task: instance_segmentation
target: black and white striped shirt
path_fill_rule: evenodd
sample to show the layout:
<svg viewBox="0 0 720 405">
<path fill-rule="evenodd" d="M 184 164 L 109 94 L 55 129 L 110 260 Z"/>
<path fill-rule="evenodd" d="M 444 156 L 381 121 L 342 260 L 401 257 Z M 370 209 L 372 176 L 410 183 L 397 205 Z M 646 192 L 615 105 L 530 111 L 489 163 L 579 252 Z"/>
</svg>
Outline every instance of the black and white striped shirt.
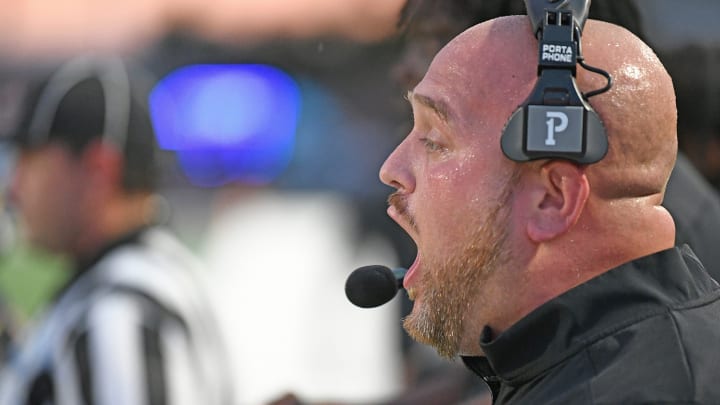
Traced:
<svg viewBox="0 0 720 405">
<path fill-rule="evenodd" d="M 42 404 L 61 405 L 95 404 L 100 405 L 215 405 L 231 404 L 231 375 L 215 319 L 194 257 L 168 233 L 156 228 L 148 228 L 129 240 L 115 246 L 71 282 L 19 351 L 12 356 L 0 377 L 0 405 Z"/>
</svg>

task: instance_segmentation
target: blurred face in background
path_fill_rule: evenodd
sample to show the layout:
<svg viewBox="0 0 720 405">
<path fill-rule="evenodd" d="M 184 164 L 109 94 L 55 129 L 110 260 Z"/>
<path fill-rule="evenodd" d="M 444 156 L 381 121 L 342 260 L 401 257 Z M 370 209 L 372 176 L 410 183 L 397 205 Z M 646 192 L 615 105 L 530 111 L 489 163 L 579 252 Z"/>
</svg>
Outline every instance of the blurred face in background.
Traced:
<svg viewBox="0 0 720 405">
<path fill-rule="evenodd" d="M 79 158 L 62 145 L 57 143 L 51 143 L 34 148 L 23 150 L 19 154 L 10 190 L 11 201 L 19 211 L 22 230 L 32 245 L 55 253 L 68 253 L 71 247 L 72 241 L 76 236 L 82 219 L 82 198 L 84 191 L 84 172 Z"/>
</svg>

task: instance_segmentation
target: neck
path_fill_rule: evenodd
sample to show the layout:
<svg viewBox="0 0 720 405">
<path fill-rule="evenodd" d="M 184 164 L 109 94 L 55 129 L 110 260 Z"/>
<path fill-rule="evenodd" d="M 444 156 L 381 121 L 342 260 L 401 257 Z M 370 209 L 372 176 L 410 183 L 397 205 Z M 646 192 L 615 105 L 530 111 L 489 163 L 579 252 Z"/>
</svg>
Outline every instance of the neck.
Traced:
<svg viewBox="0 0 720 405">
<path fill-rule="evenodd" d="M 480 332 L 486 323 L 496 336 L 540 306 L 567 291 L 595 277 L 630 261 L 673 247 L 675 236 L 675 227 L 671 216 L 659 203 L 657 196 L 624 200 L 602 201 L 589 201 L 582 219 L 565 235 L 552 241 L 532 247 L 528 245 L 519 250 L 530 252 L 526 257 L 515 253 L 513 264 L 504 269 L 497 280 L 493 280 L 494 302 L 484 301 L 484 308 L 503 309 L 481 317 L 483 325 L 477 324 L 470 326 L 466 345 L 468 354 L 480 353 L 478 342 Z M 478 314 L 486 312 L 483 308 L 475 308 Z"/>
<path fill-rule="evenodd" d="M 78 262 L 94 256 L 107 245 L 120 238 L 151 223 L 153 216 L 153 195 L 146 193 L 135 193 L 121 196 L 99 206 L 94 216 L 89 215 L 87 223 L 77 239 L 73 251 L 73 255 Z"/>
</svg>

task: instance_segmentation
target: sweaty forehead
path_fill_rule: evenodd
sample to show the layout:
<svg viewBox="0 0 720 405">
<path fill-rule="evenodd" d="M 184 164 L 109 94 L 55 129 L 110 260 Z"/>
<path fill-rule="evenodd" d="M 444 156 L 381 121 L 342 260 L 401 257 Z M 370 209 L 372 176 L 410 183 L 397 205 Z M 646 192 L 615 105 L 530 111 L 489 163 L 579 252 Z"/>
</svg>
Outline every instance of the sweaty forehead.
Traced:
<svg viewBox="0 0 720 405">
<path fill-rule="evenodd" d="M 498 136 L 508 117 L 524 100 L 532 89 L 537 78 L 536 64 L 537 54 L 537 43 L 531 32 L 530 21 L 524 16 L 513 16 L 491 20 L 470 28 L 451 41 L 436 55 L 425 76 L 415 89 L 415 93 L 435 98 L 448 100 L 462 124 L 497 128 Z"/>
</svg>

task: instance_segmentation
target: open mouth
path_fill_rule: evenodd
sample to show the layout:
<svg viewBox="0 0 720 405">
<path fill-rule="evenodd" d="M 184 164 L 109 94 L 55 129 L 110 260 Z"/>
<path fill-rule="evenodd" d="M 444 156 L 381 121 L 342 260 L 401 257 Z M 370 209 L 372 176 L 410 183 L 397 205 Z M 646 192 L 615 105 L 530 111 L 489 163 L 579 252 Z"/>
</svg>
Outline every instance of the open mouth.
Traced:
<svg viewBox="0 0 720 405">
<path fill-rule="evenodd" d="M 414 292 L 413 283 L 417 276 L 421 261 L 419 252 L 415 259 L 413 263 L 406 274 L 403 280 L 403 286 L 406 290 L 410 299 L 414 300 L 415 296 Z"/>
</svg>

